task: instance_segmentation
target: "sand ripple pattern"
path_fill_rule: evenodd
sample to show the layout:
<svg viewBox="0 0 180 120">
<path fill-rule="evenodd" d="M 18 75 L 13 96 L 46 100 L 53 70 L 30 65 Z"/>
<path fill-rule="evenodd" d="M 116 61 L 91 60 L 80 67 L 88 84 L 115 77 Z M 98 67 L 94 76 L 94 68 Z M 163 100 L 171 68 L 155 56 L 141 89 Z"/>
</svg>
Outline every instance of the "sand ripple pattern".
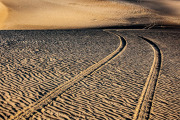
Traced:
<svg viewBox="0 0 180 120">
<path fill-rule="evenodd" d="M 143 82 L 144 76 L 133 70 L 128 70 L 121 68 L 124 64 L 119 62 L 127 59 L 125 57 L 131 52 L 133 52 L 133 49 L 127 47 L 123 54 L 117 57 L 101 69 L 88 76 L 78 83 L 64 92 L 64 93 L 60 94 L 53 100 L 49 104 L 38 110 L 36 112 L 30 119 L 73 119 L 71 120 L 80 119 L 110 119 L 114 120 L 119 119 L 132 119 L 137 102 L 143 88 L 144 83 Z M 135 45 L 137 50 L 139 50 L 139 45 Z M 128 56 L 127 60 L 134 58 L 129 56 Z M 136 67 L 136 65 L 132 62 L 132 66 Z M 143 54 L 141 50 L 137 52 Z M 143 59 L 139 59 L 142 63 Z M 143 66 L 143 64 L 139 64 L 139 66 Z M 127 48 L 129 52 L 127 52 Z M 125 59 L 121 60 L 123 58 Z M 144 58 L 146 57 L 141 57 Z"/>
<path fill-rule="evenodd" d="M 112 39 L 112 43 L 108 43 L 109 38 L 113 37 L 102 31 L 42 31 L 2 31 L 0 37 L 0 56 L 1 54 L 0 63 L 0 118 L 7 119 L 19 113 L 24 109 L 36 102 L 49 92 L 65 82 L 70 80 L 84 70 L 96 63 L 99 59 L 104 58 L 104 55 L 107 55 L 116 49 L 120 40 Z M 97 46 L 101 46 L 103 48 L 99 50 Z M 102 37 L 106 37 L 103 39 L 97 40 Z M 87 32 L 90 33 L 87 36 Z M 96 55 L 95 59 L 93 55 Z M 111 45 L 109 49 L 109 44 Z M 99 52 L 95 52 L 98 50 Z M 96 38 L 93 37 L 96 36 Z"/>
<path fill-rule="evenodd" d="M 135 30 L 110 30 L 108 35 L 112 35 L 107 42 L 111 43 L 111 37 L 117 37 L 121 40 L 118 49 L 113 52 L 109 52 L 109 56 L 94 60 L 95 59 L 60 59 L 52 56 L 38 57 L 31 60 L 20 59 L 21 55 L 17 60 L 10 59 L 2 54 L 0 67 L 2 71 L 0 71 L 1 78 L 0 79 L 0 98 L 0 117 L 3 119 L 8 119 L 11 115 L 11 119 L 30 119 L 37 120 L 41 119 L 64 120 L 70 119 L 74 120 L 79 119 L 108 119 L 115 120 L 119 119 L 124 120 L 135 119 L 133 120 L 162 119 L 179 119 L 179 93 L 178 89 L 179 83 L 179 77 L 177 73 L 179 72 L 179 64 L 177 64 L 179 52 L 179 40 L 177 32 L 166 32 L 158 31 L 154 33 L 154 31 Z M 3 40 L 0 44 L 1 46 L 8 45 L 13 47 L 13 42 L 3 43 Z M 99 41 L 107 32 L 102 32 Z M 28 67 L 23 64 L 28 62 L 29 62 Z M 6 54 L 1 49 L 0 53 Z M 162 63 L 162 52 L 163 54 L 163 66 Z M 172 41 L 168 40 L 173 36 Z M 111 44 L 106 47 L 111 48 Z M 42 69 L 36 68 L 37 64 L 40 68 Z M 35 50 L 35 53 L 41 52 Z M 44 62 L 40 62 L 43 58 Z M 90 36 L 86 36 L 87 39 Z M 84 51 L 80 51 L 81 54 Z M 94 53 L 96 57 L 98 55 Z M 98 50 L 100 51 L 104 48 Z"/>
<path fill-rule="evenodd" d="M 103 66 L 114 58 L 123 51 L 126 45 L 126 43 L 125 39 L 119 36 L 118 37 L 120 40 L 120 44 L 118 48 L 112 53 L 97 63 L 95 64 L 83 71 L 72 79 L 57 87 L 53 90 L 51 91 L 36 102 L 28 107 L 24 109 L 18 113 L 14 116 L 11 116 L 11 119 L 14 119 L 27 118 L 32 114 L 34 110 L 37 110 L 49 103 L 54 99 L 60 94 L 61 94 L 69 88 L 80 81 L 81 80 L 87 77 L 87 76 L 91 74 Z"/>
<path fill-rule="evenodd" d="M 150 112 L 152 104 L 153 99 L 156 86 L 160 70 L 162 60 L 161 62 L 161 54 L 160 50 L 157 45 L 148 39 L 143 37 L 140 37 L 149 43 L 153 49 L 154 51 L 154 61 L 150 71 L 149 76 L 146 82 L 141 95 L 139 99 L 139 101 L 137 105 L 133 119 L 136 120 L 144 120 L 149 119 Z"/>
</svg>

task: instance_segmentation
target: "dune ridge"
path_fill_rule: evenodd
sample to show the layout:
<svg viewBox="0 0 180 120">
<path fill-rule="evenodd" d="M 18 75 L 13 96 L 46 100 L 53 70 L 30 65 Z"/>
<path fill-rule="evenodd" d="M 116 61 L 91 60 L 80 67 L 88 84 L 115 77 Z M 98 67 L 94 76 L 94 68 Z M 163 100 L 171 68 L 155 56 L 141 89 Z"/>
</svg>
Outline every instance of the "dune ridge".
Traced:
<svg viewBox="0 0 180 120">
<path fill-rule="evenodd" d="M 7 30 L 30 29 L 72 29 L 85 28 L 102 27 L 127 25 L 148 24 L 157 24 L 161 23 L 166 24 L 166 23 L 171 24 L 180 24 L 179 20 L 175 17 L 169 17 L 157 14 L 154 10 L 137 4 L 129 3 L 127 1 L 123 1 L 117 2 L 118 1 L 94 0 L 68 0 L 64 1 L 58 0 L 38 0 L 40 1 L 32 0 L 31 1 L 19 0 L 15 1 L 11 0 L 0 0 L 4 5 L 6 5 L 9 10 L 9 15 L 5 22 L 3 18 L 2 18 L 4 22 L 0 21 L 0 23 L 4 26 L 0 28 L 2 30 Z M 3 15 L 7 12 L 0 10 Z"/>
</svg>

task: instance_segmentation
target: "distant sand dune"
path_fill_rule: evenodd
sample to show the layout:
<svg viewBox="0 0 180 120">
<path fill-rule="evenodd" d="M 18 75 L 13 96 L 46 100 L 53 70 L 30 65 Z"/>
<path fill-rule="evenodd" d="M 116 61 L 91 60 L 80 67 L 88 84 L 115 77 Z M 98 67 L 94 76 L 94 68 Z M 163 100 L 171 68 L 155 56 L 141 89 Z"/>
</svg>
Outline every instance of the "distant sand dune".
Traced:
<svg viewBox="0 0 180 120">
<path fill-rule="evenodd" d="M 0 0 L 4 4 L 6 5 L 9 10 L 9 15 L 5 22 L 3 22 L 7 16 L 7 12 L 4 12 L 5 8 L 0 9 L 0 13 L 4 15 L 1 18 L 0 23 L 4 25 L 0 29 L 67 29 L 97 27 L 119 25 L 145 24 L 164 22 L 179 24 L 177 19 L 173 17 L 164 17 L 157 14 L 151 10 L 135 4 L 126 2 L 116 2 L 101 0 L 102 1 L 96 0 L 68 0 L 64 1 L 60 0 L 38 0 L 40 1 L 34 0 L 29 1 L 23 0 Z"/>
<path fill-rule="evenodd" d="M 8 8 L 0 2 L 0 30 L 1 28 L 3 23 L 6 19 L 8 15 Z"/>
</svg>

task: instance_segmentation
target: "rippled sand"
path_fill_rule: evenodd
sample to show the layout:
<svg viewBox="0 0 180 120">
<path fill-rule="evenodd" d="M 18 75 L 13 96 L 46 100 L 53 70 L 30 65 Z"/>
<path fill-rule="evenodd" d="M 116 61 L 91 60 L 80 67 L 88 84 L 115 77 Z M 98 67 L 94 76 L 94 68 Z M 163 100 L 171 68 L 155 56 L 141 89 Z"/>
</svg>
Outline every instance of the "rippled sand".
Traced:
<svg viewBox="0 0 180 120">
<path fill-rule="evenodd" d="M 180 49 L 179 44 L 180 30 L 128 30 L 118 29 L 110 30 L 92 29 L 90 30 L 63 30 L 11 31 L 0 31 L 0 119 L 7 120 L 18 120 L 23 119 L 42 120 L 65 120 L 69 119 L 96 120 L 102 119 L 125 120 L 178 120 L 180 111 L 180 107 L 179 100 L 180 96 L 179 92 L 180 84 L 179 77 L 180 73 L 179 54 Z"/>
</svg>

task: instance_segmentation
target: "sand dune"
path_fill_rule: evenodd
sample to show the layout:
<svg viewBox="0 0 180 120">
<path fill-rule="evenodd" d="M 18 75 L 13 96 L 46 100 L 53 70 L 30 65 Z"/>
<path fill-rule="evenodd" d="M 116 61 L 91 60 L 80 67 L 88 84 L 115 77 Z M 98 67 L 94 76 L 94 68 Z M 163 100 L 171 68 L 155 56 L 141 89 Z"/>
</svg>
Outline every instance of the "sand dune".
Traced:
<svg viewBox="0 0 180 120">
<path fill-rule="evenodd" d="M 26 29 L 68 29 L 100 27 L 109 26 L 144 25 L 149 28 L 156 24 L 166 24 L 180 25 L 180 2 L 175 0 L 97 0 L 32 0 L 28 1 L 22 0 L 0 0 L 0 119 L 7 120 L 31 119 L 36 120 L 43 119 L 48 120 L 87 119 L 100 120 L 98 119 L 129 120 L 156 120 L 169 119 L 178 120 L 180 117 L 179 91 L 180 85 L 180 66 L 179 62 L 180 50 L 180 31 L 176 29 L 154 29 L 150 30 L 114 29 L 93 29 L 71 30 L 23 30 Z M 18 29 L 24 29 L 21 31 L 15 31 Z"/>
<path fill-rule="evenodd" d="M 6 19 L 8 15 L 8 9 L 5 5 L 0 2 L 0 29 L 3 23 Z"/>
<path fill-rule="evenodd" d="M 152 11 L 155 10 L 148 9 L 136 4 L 125 2 L 117 2 L 101 0 L 63 0 L 38 0 L 40 1 L 34 0 L 29 1 L 23 0 L 0 0 L 8 8 L 8 18 L 5 20 L 6 17 L 1 18 L 6 22 L 0 22 L 3 26 L 0 29 L 63 29 L 80 28 L 99 27 L 103 26 L 124 25 L 142 24 L 146 24 L 157 23 L 155 24 L 162 23 L 179 24 L 179 20 L 175 17 L 169 17 L 160 15 Z M 0 12 L 3 16 L 7 16 L 7 12 L 2 12 L 5 10 L 0 8 Z"/>
</svg>

